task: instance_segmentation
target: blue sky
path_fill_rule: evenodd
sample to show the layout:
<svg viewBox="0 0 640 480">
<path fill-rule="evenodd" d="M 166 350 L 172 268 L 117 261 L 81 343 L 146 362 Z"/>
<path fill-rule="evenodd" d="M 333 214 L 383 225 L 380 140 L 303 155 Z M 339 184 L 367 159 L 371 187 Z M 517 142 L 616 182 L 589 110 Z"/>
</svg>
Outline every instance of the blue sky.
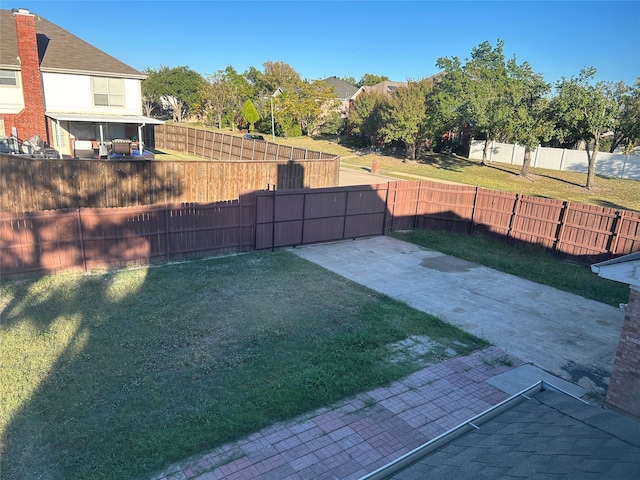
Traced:
<svg viewBox="0 0 640 480">
<path fill-rule="evenodd" d="M 469 58 L 472 48 L 486 40 L 494 45 L 498 39 L 504 40 L 506 57 L 515 55 L 519 64 L 526 61 L 549 82 L 576 75 L 582 67 L 595 66 L 598 71 L 596 80 L 634 82 L 640 75 L 640 1 L 541 1 L 495 1 L 491 2 L 437 1 L 220 1 L 202 0 L 190 1 L 148 0 L 119 2 L 109 0 L 59 1 L 2 0 L 2 9 L 24 7 L 44 17 L 136 69 L 186 65 L 206 76 L 229 65 L 242 73 L 252 65 L 260 70 L 265 61 L 283 61 L 292 66 L 303 78 L 314 79 L 333 75 L 359 78 L 365 73 L 385 75 L 396 81 L 423 78 L 437 73 L 436 61 L 440 57 Z"/>
</svg>

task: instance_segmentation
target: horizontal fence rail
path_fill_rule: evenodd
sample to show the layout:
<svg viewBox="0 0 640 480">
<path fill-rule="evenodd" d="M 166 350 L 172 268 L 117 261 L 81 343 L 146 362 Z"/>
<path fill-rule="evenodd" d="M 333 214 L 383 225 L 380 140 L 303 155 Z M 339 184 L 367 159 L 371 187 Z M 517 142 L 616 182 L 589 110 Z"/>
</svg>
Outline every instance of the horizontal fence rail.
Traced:
<svg viewBox="0 0 640 480">
<path fill-rule="evenodd" d="M 476 234 L 514 243 L 536 245 L 584 263 L 591 263 L 613 257 L 640 251 L 640 213 L 490 190 L 477 187 L 426 181 L 408 181 L 374 185 L 311 189 L 241 191 L 239 199 L 231 202 L 201 204 L 195 203 L 118 208 L 87 208 L 21 213 L 0 214 L 0 273 L 5 276 L 73 269 L 86 270 L 130 264 L 144 264 L 186 257 L 265 249 L 378 235 L 413 228 L 427 228 L 461 234 Z"/>
</svg>

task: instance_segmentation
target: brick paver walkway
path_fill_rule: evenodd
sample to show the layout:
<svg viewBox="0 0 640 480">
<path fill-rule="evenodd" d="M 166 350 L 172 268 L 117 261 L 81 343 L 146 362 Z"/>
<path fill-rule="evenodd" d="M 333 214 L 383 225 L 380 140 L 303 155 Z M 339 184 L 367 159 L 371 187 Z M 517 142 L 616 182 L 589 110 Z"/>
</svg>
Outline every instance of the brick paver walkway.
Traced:
<svg viewBox="0 0 640 480">
<path fill-rule="evenodd" d="M 489 347 L 481 351 L 426 368 L 388 386 L 364 393 L 330 407 L 321 409 L 288 422 L 282 422 L 257 432 L 242 440 L 222 446 L 208 453 L 173 465 L 152 480 L 183 480 L 187 479 L 208 480 L 240 480 L 255 479 L 270 480 L 319 479 L 334 480 L 357 479 L 384 465 L 505 399 L 510 396 L 485 382 L 489 378 L 524 364 L 521 360 L 508 355 L 498 347 Z"/>
</svg>

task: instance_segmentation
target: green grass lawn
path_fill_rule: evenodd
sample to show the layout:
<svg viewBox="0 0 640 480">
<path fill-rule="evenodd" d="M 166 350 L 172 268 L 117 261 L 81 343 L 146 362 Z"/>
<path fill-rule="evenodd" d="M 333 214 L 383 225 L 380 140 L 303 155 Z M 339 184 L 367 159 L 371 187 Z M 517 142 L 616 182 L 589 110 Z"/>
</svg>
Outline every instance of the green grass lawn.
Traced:
<svg viewBox="0 0 640 480">
<path fill-rule="evenodd" d="M 276 143 L 339 155 L 341 156 L 341 167 L 369 171 L 374 159 L 379 163 L 380 174 L 398 179 L 415 180 L 420 178 L 440 180 L 523 194 L 635 211 L 640 211 L 640 182 L 636 181 L 597 176 L 593 190 L 585 190 L 586 173 L 579 173 L 532 168 L 528 179 L 518 177 L 521 166 L 498 163 L 482 166 L 480 161 L 454 155 L 442 155 L 431 153 L 422 154 L 417 161 L 403 162 L 403 156 L 384 149 L 380 154 L 357 155 L 350 146 L 343 144 L 334 136 L 323 136 L 311 137 L 304 136 L 291 138 L 276 137 Z M 183 124 L 190 126 L 232 135 L 242 135 L 238 130 L 233 132 L 228 129 L 219 129 L 193 124 Z M 171 159 L 172 152 L 165 156 L 156 157 Z M 265 138 L 270 141 L 271 137 L 265 134 Z"/>
<path fill-rule="evenodd" d="M 456 352 L 461 355 L 486 346 L 485 342 L 439 320 L 337 276 L 286 251 L 263 252 L 101 274 L 63 274 L 0 284 L 0 468 L 2 480 L 33 479 L 129 479 L 153 474 L 169 464 L 210 449 L 271 424 L 397 379 L 430 363 L 441 362 Z M 412 335 L 428 336 L 438 345 L 423 357 L 396 357 L 390 346 Z"/>
<path fill-rule="evenodd" d="M 451 234 L 425 229 L 417 229 L 410 231 L 392 233 L 393 237 L 514 275 L 617 307 L 621 303 L 627 303 L 629 296 L 629 289 L 628 285 L 602 278 L 591 271 L 590 267 L 559 259 L 552 254 L 539 248 L 533 247 L 528 248 L 515 246 L 489 239 L 473 236 Z"/>
</svg>

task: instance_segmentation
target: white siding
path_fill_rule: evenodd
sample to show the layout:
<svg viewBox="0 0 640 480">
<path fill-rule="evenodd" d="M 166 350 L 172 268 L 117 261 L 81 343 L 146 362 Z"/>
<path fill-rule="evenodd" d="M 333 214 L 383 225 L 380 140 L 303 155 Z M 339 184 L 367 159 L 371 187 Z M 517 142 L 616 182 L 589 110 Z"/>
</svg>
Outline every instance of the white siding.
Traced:
<svg viewBox="0 0 640 480">
<path fill-rule="evenodd" d="M 16 114 L 25 108 L 23 94 L 21 86 L 22 84 L 21 77 L 21 73 L 17 71 L 17 85 L 0 85 L 0 113 L 9 114 Z"/>
<path fill-rule="evenodd" d="M 94 107 L 91 76 L 53 73 L 43 73 L 43 84 L 45 100 L 45 111 L 57 112 L 113 115 L 142 115 L 141 92 L 141 81 L 134 79 L 124 79 L 124 107 Z"/>
</svg>

